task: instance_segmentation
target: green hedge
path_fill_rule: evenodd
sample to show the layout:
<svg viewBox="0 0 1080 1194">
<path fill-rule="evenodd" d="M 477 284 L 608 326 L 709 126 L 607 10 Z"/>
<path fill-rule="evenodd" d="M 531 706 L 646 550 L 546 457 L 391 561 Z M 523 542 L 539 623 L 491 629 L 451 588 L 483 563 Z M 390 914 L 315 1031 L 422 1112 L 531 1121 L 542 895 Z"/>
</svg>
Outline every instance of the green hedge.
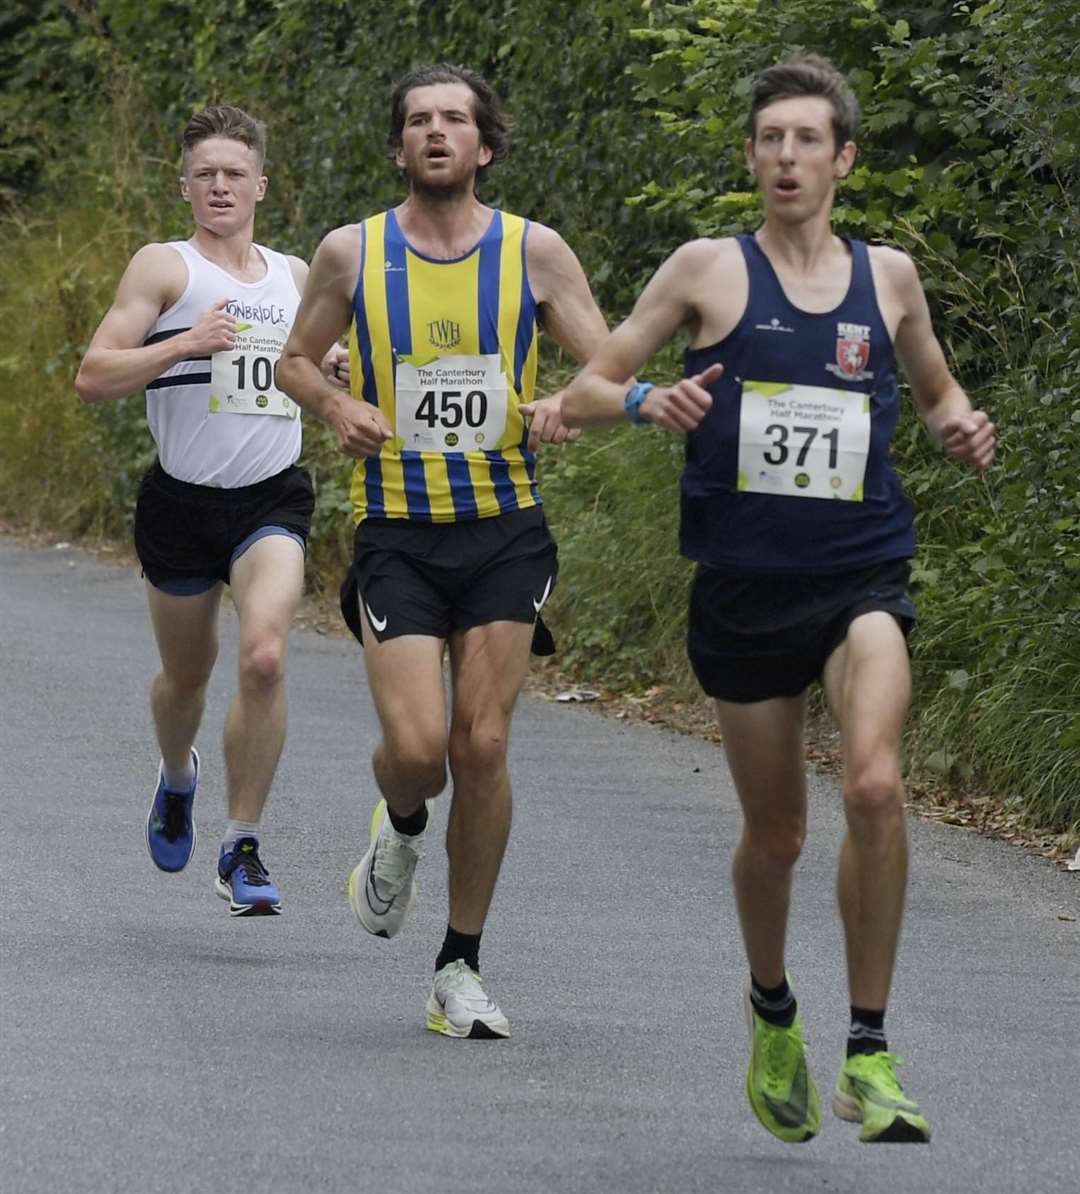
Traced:
<svg viewBox="0 0 1080 1194">
<path fill-rule="evenodd" d="M 1080 147 L 1079 6 L 1028 0 L 880 5 L 874 0 L 693 0 L 689 3 L 450 0 L 444 4 L 331 0 L 15 0 L 0 18 L 0 315 L 8 334 L 0 362 L 0 514 L 64 530 L 127 533 L 136 479 L 153 453 L 138 399 L 86 408 L 75 401 L 70 380 L 129 254 L 143 241 L 187 234 L 189 213 L 177 197 L 178 133 L 192 110 L 212 102 L 239 103 L 270 123 L 269 197 L 260 210 L 259 237 L 307 257 L 329 228 L 396 202 L 403 191 L 384 149 L 389 83 L 416 61 L 459 60 L 485 72 L 508 101 L 518 126 L 512 162 L 494 172 L 483 197 L 555 225 L 579 254 L 609 317 L 621 315 L 660 260 L 689 235 L 752 228 L 760 215 L 742 166 L 743 114 L 754 71 L 799 46 L 830 55 L 852 78 L 866 113 L 862 152 L 836 212 L 841 232 L 902 244 L 919 262 L 942 340 L 959 377 L 1000 426 L 1000 461 L 984 480 L 939 460 L 910 417 L 901 429 L 895 456 L 918 510 L 919 688 L 912 738 L 915 761 L 962 779 L 976 774 L 1051 825 L 1080 827 L 1080 503 L 1074 462 L 1080 453 L 1080 305 L 1076 258 Z M 544 457 L 544 482 L 565 565 L 554 609 L 566 663 L 616 686 L 645 688 L 658 680 L 691 690 L 682 648 L 687 567 L 674 552 L 679 447 L 666 436 L 617 430 Z M 312 583 L 334 576 L 349 545 L 345 466 L 322 430 L 308 426 L 307 452 L 319 485 Z M 568 363 L 549 353 L 548 384 L 568 375 Z M 653 372 L 678 372 L 677 356 L 665 356 Z"/>
<path fill-rule="evenodd" d="M 830 55 L 852 80 L 866 114 L 859 163 L 840 195 L 836 226 L 846 234 L 898 243 L 913 253 L 923 275 L 943 342 L 959 377 L 999 426 L 1000 461 L 983 479 L 939 459 L 910 414 L 896 445 L 897 464 L 917 507 L 921 544 L 915 575 L 920 610 L 913 743 L 916 760 L 964 783 L 976 777 L 1013 797 L 1046 825 L 1080 827 L 1080 496 L 1075 463 L 1080 456 L 1080 296 L 1076 248 L 1080 240 L 1080 64 L 1080 7 L 1025 0 L 912 6 L 801 0 L 755 3 L 698 0 L 665 8 L 672 23 L 635 35 L 654 50 L 649 65 L 633 67 L 638 94 L 676 143 L 693 149 L 692 165 L 673 178 L 658 176 L 631 200 L 648 211 L 686 217 L 701 235 L 722 235 L 756 226 L 761 213 L 743 166 L 744 114 L 754 72 L 795 47 Z M 639 578 L 653 570 L 654 547 L 642 531 L 672 483 L 669 446 L 622 440 L 595 450 L 596 464 L 628 452 L 637 462 L 628 486 L 611 473 L 599 508 L 632 512 L 607 560 L 611 587 L 641 599 Z M 648 599 L 664 611 L 634 643 L 655 643 L 653 660 L 621 659 L 626 643 L 600 641 L 605 664 L 637 676 L 653 662 L 680 683 L 687 675 L 668 648 L 680 627 L 671 623 L 682 575 L 665 560 L 663 574 L 674 582 Z M 571 594 L 570 652 L 595 640 L 611 597 L 591 590 Z M 575 463 L 554 471 L 585 474 L 601 485 L 605 472 Z"/>
</svg>

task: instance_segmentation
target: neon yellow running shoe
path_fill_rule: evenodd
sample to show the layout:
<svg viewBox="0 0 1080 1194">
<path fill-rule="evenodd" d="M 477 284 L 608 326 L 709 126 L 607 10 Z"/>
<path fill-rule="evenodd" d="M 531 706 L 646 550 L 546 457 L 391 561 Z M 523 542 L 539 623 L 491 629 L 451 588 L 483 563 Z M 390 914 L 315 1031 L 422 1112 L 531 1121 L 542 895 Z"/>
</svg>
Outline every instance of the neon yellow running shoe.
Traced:
<svg viewBox="0 0 1080 1194">
<path fill-rule="evenodd" d="M 870 1054 L 856 1054 L 846 1059 L 841 1069 L 833 1097 L 833 1112 L 842 1119 L 863 1124 L 859 1140 L 866 1142 L 927 1143 L 931 1134 L 928 1122 L 922 1115 L 917 1104 L 906 1096 L 895 1073 L 895 1066 L 903 1064 L 903 1059 L 889 1052 L 881 1051 Z"/>
<path fill-rule="evenodd" d="M 791 1027 L 781 1028 L 769 1023 L 755 1012 L 748 989 L 744 1000 L 751 1041 L 751 1055 L 747 1078 L 747 1092 L 752 1109 L 766 1129 L 784 1142 L 802 1142 L 810 1140 L 820 1131 L 821 1117 L 818 1091 L 806 1065 L 801 1023 L 797 1015 Z"/>
</svg>

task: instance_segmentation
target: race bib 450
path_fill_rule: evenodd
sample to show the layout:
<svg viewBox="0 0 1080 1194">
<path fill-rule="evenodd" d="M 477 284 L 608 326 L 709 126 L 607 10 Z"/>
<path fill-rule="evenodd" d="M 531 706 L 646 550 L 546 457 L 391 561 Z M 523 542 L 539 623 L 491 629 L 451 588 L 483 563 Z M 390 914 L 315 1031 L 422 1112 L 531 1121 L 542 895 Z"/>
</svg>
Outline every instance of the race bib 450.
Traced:
<svg viewBox="0 0 1080 1194">
<path fill-rule="evenodd" d="M 499 354 L 444 356 L 419 364 L 415 358 L 398 360 L 395 379 L 396 431 L 402 449 L 446 453 L 497 449 L 505 431 L 507 418 L 508 385 Z"/>
<path fill-rule="evenodd" d="M 863 487 L 870 442 L 870 395 L 807 385 L 743 381 L 739 433 L 738 490 L 792 497 L 833 498 L 852 501 L 863 501 Z"/>
</svg>

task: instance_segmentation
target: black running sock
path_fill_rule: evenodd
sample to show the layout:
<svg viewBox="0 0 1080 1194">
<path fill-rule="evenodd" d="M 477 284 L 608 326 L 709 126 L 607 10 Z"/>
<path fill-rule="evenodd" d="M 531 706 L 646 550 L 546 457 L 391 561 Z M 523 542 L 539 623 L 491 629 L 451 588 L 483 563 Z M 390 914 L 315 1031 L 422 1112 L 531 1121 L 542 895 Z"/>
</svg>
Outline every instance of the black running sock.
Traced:
<svg viewBox="0 0 1080 1194">
<path fill-rule="evenodd" d="M 400 834 L 408 836 L 415 836 L 423 832 L 428 822 L 428 811 L 426 802 L 424 802 L 417 811 L 407 817 L 403 817 L 396 813 L 387 805 L 387 812 L 392 826 Z"/>
<path fill-rule="evenodd" d="M 797 1002 L 786 978 L 778 986 L 771 988 L 763 988 L 751 974 L 751 989 L 750 996 L 754 1009 L 760 1017 L 769 1023 L 782 1028 L 790 1027 L 794 1021 L 797 1011 Z"/>
<path fill-rule="evenodd" d="M 444 942 L 435 963 L 436 972 L 449 963 L 461 959 L 475 972 L 479 972 L 478 958 L 481 933 L 473 935 L 461 933 L 448 926 Z"/>
<path fill-rule="evenodd" d="M 851 1005 L 851 1023 L 847 1045 L 847 1057 L 862 1053 L 868 1054 L 887 1050 L 887 1043 L 884 1030 L 885 1011 L 861 1008 Z"/>
</svg>

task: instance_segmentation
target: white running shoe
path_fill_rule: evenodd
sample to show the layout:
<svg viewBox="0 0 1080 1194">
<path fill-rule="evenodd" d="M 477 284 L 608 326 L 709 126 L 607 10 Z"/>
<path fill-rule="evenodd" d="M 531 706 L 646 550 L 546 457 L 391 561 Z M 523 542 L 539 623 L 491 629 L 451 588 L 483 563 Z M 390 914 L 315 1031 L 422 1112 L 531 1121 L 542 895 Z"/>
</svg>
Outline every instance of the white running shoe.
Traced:
<svg viewBox="0 0 1080 1194">
<path fill-rule="evenodd" d="M 426 1025 L 428 1029 L 455 1038 L 478 1038 L 497 1039 L 510 1037 L 510 1025 L 497 1004 L 488 996 L 481 985 L 480 977 L 461 959 L 449 963 L 436 972 L 431 993 L 426 1004 Z"/>
<path fill-rule="evenodd" d="M 371 821 L 369 850 L 348 878 L 348 901 L 360 924 L 371 934 L 390 939 L 400 931 L 416 901 L 415 867 L 422 854 L 423 832 L 414 836 L 399 834 L 394 828 L 387 813 L 386 801 L 380 800 L 376 806 Z"/>
</svg>

